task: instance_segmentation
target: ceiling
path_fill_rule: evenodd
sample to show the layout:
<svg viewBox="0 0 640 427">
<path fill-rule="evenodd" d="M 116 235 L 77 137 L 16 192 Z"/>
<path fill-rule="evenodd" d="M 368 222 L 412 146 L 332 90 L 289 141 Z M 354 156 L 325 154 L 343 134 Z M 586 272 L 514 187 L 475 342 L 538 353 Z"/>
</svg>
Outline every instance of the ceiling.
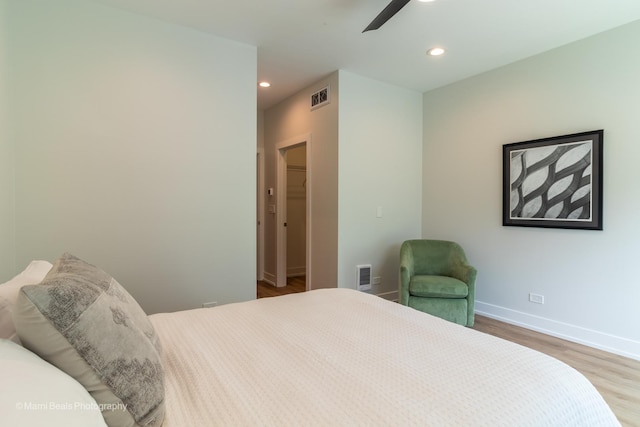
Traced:
<svg viewBox="0 0 640 427">
<path fill-rule="evenodd" d="M 413 0 L 379 30 L 362 33 L 364 28 L 391 0 L 90 0 L 256 46 L 258 54 L 258 79 L 272 82 L 271 88 L 258 90 L 258 109 L 268 108 L 338 69 L 421 92 L 427 91 L 554 48 L 632 21 L 640 19 L 640 0 L 440 0 L 424 3 Z M 436 44 L 448 50 L 442 57 L 428 57 L 425 52 Z"/>
</svg>

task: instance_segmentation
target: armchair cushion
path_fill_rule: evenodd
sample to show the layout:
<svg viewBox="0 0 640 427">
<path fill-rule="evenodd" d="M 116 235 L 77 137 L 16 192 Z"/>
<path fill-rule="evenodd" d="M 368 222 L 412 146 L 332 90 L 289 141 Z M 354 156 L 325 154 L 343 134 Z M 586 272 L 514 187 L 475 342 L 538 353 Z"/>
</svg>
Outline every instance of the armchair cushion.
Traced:
<svg viewBox="0 0 640 427">
<path fill-rule="evenodd" d="M 460 280 L 452 277 L 432 275 L 417 275 L 410 278 L 409 291 L 410 296 L 414 296 L 430 298 L 467 298 L 469 291 L 468 285 Z"/>
</svg>

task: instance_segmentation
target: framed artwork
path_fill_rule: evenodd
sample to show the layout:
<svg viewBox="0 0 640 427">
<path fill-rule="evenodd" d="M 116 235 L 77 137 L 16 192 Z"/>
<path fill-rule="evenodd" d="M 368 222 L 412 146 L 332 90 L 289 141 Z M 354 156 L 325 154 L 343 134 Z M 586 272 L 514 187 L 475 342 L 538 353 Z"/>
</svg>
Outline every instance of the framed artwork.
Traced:
<svg viewBox="0 0 640 427">
<path fill-rule="evenodd" d="M 547 227 L 556 228 L 602 230 L 603 182 L 602 176 L 603 160 L 603 130 L 586 132 L 503 145 L 503 226 Z"/>
</svg>

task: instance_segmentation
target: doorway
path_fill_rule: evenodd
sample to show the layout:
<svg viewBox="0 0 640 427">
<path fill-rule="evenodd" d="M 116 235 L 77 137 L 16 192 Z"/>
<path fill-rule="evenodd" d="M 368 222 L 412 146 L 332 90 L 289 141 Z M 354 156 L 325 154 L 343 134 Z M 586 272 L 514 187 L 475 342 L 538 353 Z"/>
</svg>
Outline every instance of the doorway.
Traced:
<svg viewBox="0 0 640 427">
<path fill-rule="evenodd" d="M 265 204 L 264 195 L 264 156 L 262 148 L 258 148 L 256 158 L 256 186 L 257 190 L 256 213 L 256 249 L 257 254 L 256 265 L 256 278 L 259 281 L 264 279 L 264 209 Z"/>
<path fill-rule="evenodd" d="M 298 281 L 302 280 L 305 284 L 306 268 L 306 148 L 305 143 L 286 150 L 285 154 L 287 166 L 286 175 L 286 268 L 287 285 L 291 283 L 294 278 Z"/>
<path fill-rule="evenodd" d="M 307 135 L 277 144 L 277 187 L 276 210 L 276 287 L 286 287 L 288 278 L 305 277 L 305 290 L 311 289 L 311 276 L 310 253 L 311 241 L 310 224 L 311 220 L 310 209 L 311 204 L 310 142 L 310 135 Z"/>
</svg>

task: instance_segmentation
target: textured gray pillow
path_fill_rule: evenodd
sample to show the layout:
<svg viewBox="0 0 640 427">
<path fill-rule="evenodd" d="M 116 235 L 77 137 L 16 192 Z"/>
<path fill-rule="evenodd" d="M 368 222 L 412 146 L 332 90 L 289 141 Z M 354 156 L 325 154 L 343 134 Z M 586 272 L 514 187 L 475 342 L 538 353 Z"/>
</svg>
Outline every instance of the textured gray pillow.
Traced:
<svg viewBox="0 0 640 427">
<path fill-rule="evenodd" d="M 53 267 L 41 284 L 24 286 L 19 294 L 14 315 L 17 331 L 23 345 L 79 381 L 91 394 L 101 407 L 104 418 L 109 426 L 160 426 L 164 418 L 164 378 L 159 340 L 144 311 L 116 280 L 100 269 L 66 253 L 54 263 Z"/>
</svg>

